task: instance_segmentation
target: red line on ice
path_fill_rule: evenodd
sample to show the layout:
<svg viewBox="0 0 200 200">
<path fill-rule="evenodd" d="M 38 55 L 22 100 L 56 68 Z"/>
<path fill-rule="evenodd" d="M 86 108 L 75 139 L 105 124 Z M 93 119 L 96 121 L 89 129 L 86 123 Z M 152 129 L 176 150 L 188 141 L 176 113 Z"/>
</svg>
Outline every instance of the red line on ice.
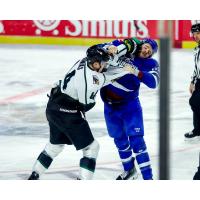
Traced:
<svg viewBox="0 0 200 200">
<path fill-rule="evenodd" d="M 37 89 L 23 93 L 13 96 L 3 99 L 0 100 L 0 105 L 8 104 L 10 103 L 14 103 L 20 100 L 33 96 L 40 94 L 42 94 L 44 92 L 48 91 L 50 88 L 50 86 L 45 86 L 47 87 Z"/>
</svg>

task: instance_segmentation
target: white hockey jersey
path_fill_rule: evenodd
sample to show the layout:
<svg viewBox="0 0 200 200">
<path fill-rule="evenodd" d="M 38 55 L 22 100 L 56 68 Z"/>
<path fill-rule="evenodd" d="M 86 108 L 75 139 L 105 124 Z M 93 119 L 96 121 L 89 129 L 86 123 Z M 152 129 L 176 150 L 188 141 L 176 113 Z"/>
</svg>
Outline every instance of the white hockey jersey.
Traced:
<svg viewBox="0 0 200 200">
<path fill-rule="evenodd" d="M 98 91 L 104 86 L 110 83 L 116 79 L 125 75 L 129 73 L 130 72 L 125 71 L 121 68 L 116 68 L 116 67 L 107 71 L 108 72 L 99 73 L 92 69 L 88 66 L 86 58 L 83 59 L 75 63 L 74 65 L 68 72 L 65 76 L 63 80 L 60 80 L 59 84 L 61 88 L 61 92 L 68 95 L 74 99 L 85 105 L 95 103 L 95 98 Z"/>
</svg>

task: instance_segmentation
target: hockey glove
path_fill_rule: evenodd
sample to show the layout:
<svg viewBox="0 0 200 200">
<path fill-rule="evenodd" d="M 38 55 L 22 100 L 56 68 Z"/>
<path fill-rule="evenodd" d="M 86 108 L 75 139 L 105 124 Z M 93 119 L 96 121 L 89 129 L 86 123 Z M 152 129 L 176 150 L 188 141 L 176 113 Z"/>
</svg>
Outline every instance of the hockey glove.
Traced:
<svg viewBox="0 0 200 200">
<path fill-rule="evenodd" d="M 123 43 L 124 43 L 127 49 L 128 53 L 134 54 L 135 53 L 139 50 L 142 43 L 141 41 L 136 38 L 127 38 L 129 39 L 124 39 Z"/>
</svg>

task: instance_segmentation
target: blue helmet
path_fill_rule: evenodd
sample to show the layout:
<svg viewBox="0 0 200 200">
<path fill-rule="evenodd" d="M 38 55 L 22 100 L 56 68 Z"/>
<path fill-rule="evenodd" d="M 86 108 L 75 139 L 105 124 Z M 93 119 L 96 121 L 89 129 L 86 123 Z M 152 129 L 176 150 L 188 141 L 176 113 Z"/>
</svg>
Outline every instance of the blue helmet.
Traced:
<svg viewBox="0 0 200 200">
<path fill-rule="evenodd" d="M 157 52 L 158 50 L 158 45 L 156 41 L 152 39 L 148 38 L 144 38 L 146 39 L 142 40 L 143 43 L 147 43 L 151 45 L 153 52 L 153 54 Z"/>
</svg>

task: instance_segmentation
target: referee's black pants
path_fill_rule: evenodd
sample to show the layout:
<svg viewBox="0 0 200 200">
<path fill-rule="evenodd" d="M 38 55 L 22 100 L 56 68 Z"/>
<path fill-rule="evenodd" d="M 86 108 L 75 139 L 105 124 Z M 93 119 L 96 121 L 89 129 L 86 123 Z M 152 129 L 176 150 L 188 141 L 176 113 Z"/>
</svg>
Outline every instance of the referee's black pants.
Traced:
<svg viewBox="0 0 200 200">
<path fill-rule="evenodd" d="M 200 135 L 200 79 L 198 79 L 195 85 L 195 90 L 192 94 L 191 98 L 189 99 L 189 103 L 193 112 L 193 127 L 194 125 L 193 133 L 196 135 Z"/>
</svg>

